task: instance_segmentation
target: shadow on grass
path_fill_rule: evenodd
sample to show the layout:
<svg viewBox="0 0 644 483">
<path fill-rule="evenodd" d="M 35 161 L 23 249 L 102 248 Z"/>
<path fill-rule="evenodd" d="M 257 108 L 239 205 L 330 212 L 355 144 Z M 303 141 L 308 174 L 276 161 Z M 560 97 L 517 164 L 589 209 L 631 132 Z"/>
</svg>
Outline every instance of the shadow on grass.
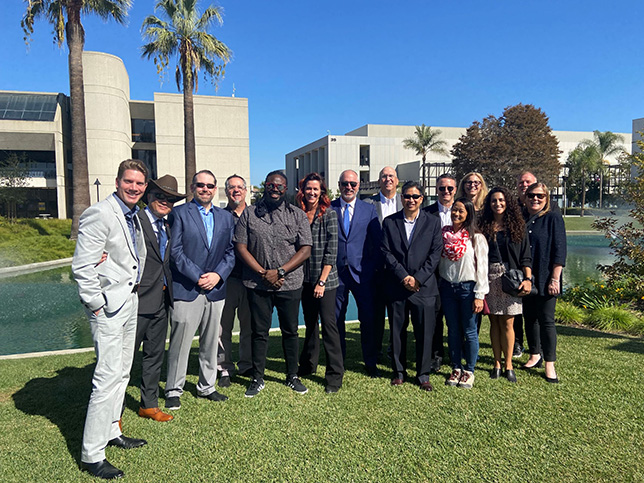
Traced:
<svg viewBox="0 0 644 483">
<path fill-rule="evenodd" d="M 615 340 L 617 342 L 607 349 L 633 353 L 638 354 L 644 354 L 644 339 L 618 334 L 608 333 L 581 327 L 566 326 L 562 325 L 557 325 L 557 330 L 558 334 L 568 336 L 592 338 L 599 338 Z"/>
<path fill-rule="evenodd" d="M 29 381 L 12 396 L 17 409 L 28 415 L 43 416 L 57 426 L 65 440 L 70 454 L 80 465 L 80 452 L 83 430 L 87 407 L 91 390 L 91 378 L 96 364 L 92 363 L 82 367 L 66 367 L 57 371 L 57 375 L 51 378 L 35 378 Z"/>
</svg>

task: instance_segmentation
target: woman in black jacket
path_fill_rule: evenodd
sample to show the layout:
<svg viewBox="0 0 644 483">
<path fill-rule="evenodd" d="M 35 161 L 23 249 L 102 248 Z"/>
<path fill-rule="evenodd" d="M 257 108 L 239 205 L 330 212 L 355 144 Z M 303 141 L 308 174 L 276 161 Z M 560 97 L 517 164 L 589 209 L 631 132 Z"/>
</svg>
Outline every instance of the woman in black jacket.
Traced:
<svg viewBox="0 0 644 483">
<path fill-rule="evenodd" d="M 505 377 L 511 382 L 517 382 L 512 363 L 512 356 L 515 337 L 513 324 L 514 316 L 522 313 L 522 300 L 502 291 L 502 275 L 509 269 L 521 269 L 524 274 L 524 279 L 519 288 L 519 296 L 528 295 L 532 288 L 532 259 L 524 220 L 516 200 L 506 188 L 494 187 L 485 198 L 480 224 L 481 230 L 487 240 L 489 248 L 489 267 L 488 276 L 490 289 L 486 298 L 490 312 L 490 337 L 495 363 L 490 377 L 497 380 L 501 375 L 501 356 L 505 354 Z"/>
<path fill-rule="evenodd" d="M 523 302 L 526 333 L 530 349 L 530 358 L 523 367 L 528 368 L 540 367 L 545 359 L 545 378 L 550 383 L 559 383 L 554 364 L 556 357 L 556 345 L 557 339 L 554 314 L 555 314 L 556 298 L 561 294 L 562 274 L 567 252 L 565 227 L 561 213 L 551 211 L 549 191 L 544 183 L 534 183 L 526 191 L 526 208 L 528 216 L 526 223 L 530 242 L 533 261 L 533 272 L 538 294 L 526 297 Z"/>
</svg>

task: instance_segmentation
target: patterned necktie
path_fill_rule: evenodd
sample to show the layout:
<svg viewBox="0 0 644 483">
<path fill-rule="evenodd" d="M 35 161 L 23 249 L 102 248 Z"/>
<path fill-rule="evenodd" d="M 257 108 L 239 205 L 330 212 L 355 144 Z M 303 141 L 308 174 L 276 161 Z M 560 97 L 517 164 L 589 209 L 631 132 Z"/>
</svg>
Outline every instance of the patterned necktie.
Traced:
<svg viewBox="0 0 644 483">
<path fill-rule="evenodd" d="M 347 235 L 349 234 L 350 226 L 349 206 L 348 203 L 345 207 L 343 218 L 343 225 L 345 234 Z"/>
<path fill-rule="evenodd" d="M 165 259 L 165 255 L 168 238 L 167 234 L 165 230 L 163 219 L 156 220 L 159 246 L 160 250 L 161 258 L 163 260 Z"/>
</svg>

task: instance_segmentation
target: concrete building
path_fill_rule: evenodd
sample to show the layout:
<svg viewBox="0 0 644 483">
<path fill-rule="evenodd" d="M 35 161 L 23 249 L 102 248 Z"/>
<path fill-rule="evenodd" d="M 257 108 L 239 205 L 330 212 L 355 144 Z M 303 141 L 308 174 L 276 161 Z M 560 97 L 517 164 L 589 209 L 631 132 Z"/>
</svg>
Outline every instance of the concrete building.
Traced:
<svg viewBox="0 0 644 483">
<path fill-rule="evenodd" d="M 129 78 L 122 60 L 112 55 L 96 52 L 83 52 L 89 178 L 91 203 L 104 198 L 114 191 L 114 181 L 119 163 L 124 159 L 135 158 L 145 161 L 153 178 L 170 173 L 177 178 L 180 187 L 184 187 L 183 95 L 154 93 L 154 101 L 131 101 Z M 72 183 L 69 99 L 65 94 L 13 92 L 0 92 L 0 161 L 15 153 L 27 156 L 26 168 L 29 172 L 29 200 L 19 208 L 18 216 L 50 216 L 62 218 L 71 216 L 71 187 Z M 197 170 L 206 169 L 213 171 L 222 187 L 225 179 L 235 172 L 250 182 L 248 100 L 243 98 L 194 95 Z M 221 188 L 215 203 L 225 206 L 225 196 Z"/>
<path fill-rule="evenodd" d="M 415 126 L 381 125 L 368 124 L 343 135 L 328 135 L 287 154 L 285 161 L 286 173 L 289 179 L 298 180 L 311 171 L 316 171 L 325 177 L 330 188 L 337 189 L 337 181 L 341 172 L 346 169 L 352 169 L 359 173 L 361 184 L 361 197 L 376 192 L 379 172 L 385 166 L 395 166 L 400 180 L 419 180 L 421 161 L 414 151 L 403 148 L 403 139 L 414 136 Z M 592 139 L 593 132 L 561 131 L 552 131 L 559 141 L 560 163 L 564 164 L 570 152 L 584 139 Z M 449 170 L 451 156 L 429 153 L 427 157 L 430 195 L 434 196 L 434 181 L 437 176 Z M 448 152 L 465 132 L 467 128 L 445 127 L 434 127 L 442 132 L 441 137 L 447 144 L 446 148 Z M 629 150 L 631 145 L 631 133 L 621 133 L 625 139 L 625 149 Z M 289 189 L 293 191 L 297 183 L 291 183 Z M 616 158 L 610 161 L 616 163 Z"/>
</svg>

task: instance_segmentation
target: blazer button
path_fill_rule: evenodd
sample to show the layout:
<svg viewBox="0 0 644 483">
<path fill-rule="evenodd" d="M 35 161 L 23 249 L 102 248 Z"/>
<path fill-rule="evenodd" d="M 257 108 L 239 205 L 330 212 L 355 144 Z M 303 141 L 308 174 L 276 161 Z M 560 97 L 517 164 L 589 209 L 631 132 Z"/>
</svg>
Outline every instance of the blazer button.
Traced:
<svg viewBox="0 0 644 483">
<path fill-rule="evenodd" d="M 131 282 L 129 282 L 128 285 L 131 286 L 134 284 Z"/>
<path fill-rule="evenodd" d="M 137 268 L 137 266 L 133 266 L 133 269 L 136 270 Z"/>
</svg>

